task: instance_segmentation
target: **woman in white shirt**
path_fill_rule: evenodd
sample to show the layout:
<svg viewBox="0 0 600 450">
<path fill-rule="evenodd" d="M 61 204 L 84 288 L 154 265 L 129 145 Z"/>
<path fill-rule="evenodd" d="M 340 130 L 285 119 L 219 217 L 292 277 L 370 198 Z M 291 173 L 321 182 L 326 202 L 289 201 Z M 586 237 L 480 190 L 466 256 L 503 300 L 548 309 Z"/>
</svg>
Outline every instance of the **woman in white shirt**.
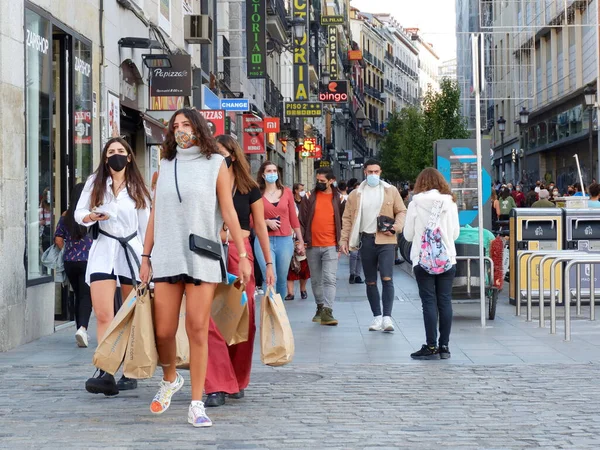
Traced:
<svg viewBox="0 0 600 450">
<path fill-rule="evenodd" d="M 150 196 L 137 165 L 130 145 L 123 138 L 112 138 L 104 146 L 99 166 L 94 173 L 88 178 L 74 214 L 76 222 L 87 227 L 98 224 L 98 231 L 90 250 L 86 274 L 86 282 L 90 285 L 93 308 L 97 319 L 97 340 L 99 343 L 114 317 L 114 299 L 116 287 L 120 285 L 123 299 L 127 298 L 133 288 L 133 279 L 139 280 L 139 269 L 145 234 L 150 212 Z M 115 396 L 120 391 L 137 388 L 137 381 L 123 377 L 116 383 L 113 375 L 100 371 L 98 377 L 88 379 L 85 386 L 88 392 Z"/>
<path fill-rule="evenodd" d="M 408 208 L 403 234 L 408 241 L 412 241 L 411 256 L 415 277 L 417 281 L 422 304 L 425 329 L 426 333 L 426 344 L 418 351 L 410 355 L 414 359 L 450 359 L 449 341 L 452 319 L 452 307 L 451 303 L 452 287 L 456 269 L 456 252 L 454 241 L 458 238 L 460 231 L 458 209 L 448 184 L 441 173 L 433 168 L 426 168 L 419 174 L 414 187 L 414 194 Z M 452 266 L 449 270 L 439 274 L 430 274 L 419 265 L 419 255 L 421 247 L 421 239 L 431 216 L 433 207 L 441 205 L 441 211 L 436 225 L 440 227 L 442 241 L 447 251 L 447 255 Z M 438 316 L 439 318 L 439 347 L 437 339 Z"/>
</svg>

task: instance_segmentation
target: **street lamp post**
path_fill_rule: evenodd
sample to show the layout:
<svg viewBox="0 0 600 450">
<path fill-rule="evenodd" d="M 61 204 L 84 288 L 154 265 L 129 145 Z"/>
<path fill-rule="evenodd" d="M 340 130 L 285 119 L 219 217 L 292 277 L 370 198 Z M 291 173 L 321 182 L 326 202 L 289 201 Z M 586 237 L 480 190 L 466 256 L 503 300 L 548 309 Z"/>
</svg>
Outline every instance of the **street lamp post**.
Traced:
<svg viewBox="0 0 600 450">
<path fill-rule="evenodd" d="M 527 139 L 528 138 L 527 133 L 527 128 L 530 112 L 526 109 L 527 108 L 523 106 L 519 114 L 520 120 L 519 124 L 520 126 L 520 133 L 523 139 L 523 171 L 525 172 L 526 176 L 520 178 L 527 178 L 527 146 L 528 146 Z"/>
<path fill-rule="evenodd" d="M 593 182 L 592 181 L 594 172 L 593 171 L 593 115 L 594 107 L 596 103 L 596 90 L 592 85 L 588 85 L 584 90 L 585 103 L 588 109 L 589 113 L 589 142 L 590 172 L 590 176 L 589 183 Z"/>
<path fill-rule="evenodd" d="M 503 155 L 504 147 L 504 135 L 506 127 L 506 120 L 502 117 L 504 116 L 500 116 L 498 120 L 497 119 L 498 128 L 501 138 L 501 155 Z M 515 175 L 515 171 L 514 162 L 512 166 L 512 172 L 513 182 L 514 184 Z"/>
</svg>

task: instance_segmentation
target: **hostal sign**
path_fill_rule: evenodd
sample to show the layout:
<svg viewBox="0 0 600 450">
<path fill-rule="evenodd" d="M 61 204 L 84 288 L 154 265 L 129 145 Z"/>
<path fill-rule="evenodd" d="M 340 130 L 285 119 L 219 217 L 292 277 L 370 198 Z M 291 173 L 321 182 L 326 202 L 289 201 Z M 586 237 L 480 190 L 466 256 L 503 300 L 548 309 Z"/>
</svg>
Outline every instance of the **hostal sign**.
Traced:
<svg viewBox="0 0 600 450">
<path fill-rule="evenodd" d="M 247 73 L 249 79 L 264 79 L 266 75 L 266 0 L 246 0 L 246 28 L 247 50 Z"/>
<path fill-rule="evenodd" d="M 328 26 L 328 33 L 327 58 L 329 67 L 330 79 L 333 80 L 337 80 L 339 77 L 338 58 L 337 31 L 337 27 L 333 26 Z"/>
<path fill-rule="evenodd" d="M 293 0 L 293 15 L 294 19 L 299 18 L 304 21 L 304 27 L 302 36 L 295 38 L 293 67 L 294 79 L 294 100 L 299 101 L 308 101 L 309 83 L 309 74 L 308 53 L 309 49 L 308 32 L 308 0 Z"/>
</svg>

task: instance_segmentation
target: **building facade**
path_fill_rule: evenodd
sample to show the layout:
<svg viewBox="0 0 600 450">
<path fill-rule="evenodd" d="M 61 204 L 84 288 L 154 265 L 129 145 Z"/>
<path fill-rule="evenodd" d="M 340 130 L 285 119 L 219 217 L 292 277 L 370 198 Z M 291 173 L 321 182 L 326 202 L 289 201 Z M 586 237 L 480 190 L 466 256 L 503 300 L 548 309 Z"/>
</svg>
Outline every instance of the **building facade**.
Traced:
<svg viewBox="0 0 600 450">
<path fill-rule="evenodd" d="M 567 10 L 564 2 L 553 2 L 544 8 L 541 2 L 511 3 L 494 2 L 493 23 L 505 27 L 509 32 L 494 34 L 495 82 L 503 91 L 495 93 L 495 115 L 506 119 L 505 146 L 501 145 L 502 137 L 496 126 L 494 162 L 498 176 L 508 179 L 514 169 L 515 179 L 529 185 L 537 180 L 555 181 L 563 193 L 569 184 L 578 180 L 574 154 L 578 154 L 585 184 L 589 183 L 597 177 L 597 120 L 595 107 L 586 106 L 584 91 L 587 86 L 596 87 L 597 78 L 598 14 L 598 1 L 588 2 L 567 2 Z M 520 113 L 524 107 L 529 114 L 527 126 L 520 124 Z M 517 154 L 513 162 L 513 148 Z"/>
</svg>

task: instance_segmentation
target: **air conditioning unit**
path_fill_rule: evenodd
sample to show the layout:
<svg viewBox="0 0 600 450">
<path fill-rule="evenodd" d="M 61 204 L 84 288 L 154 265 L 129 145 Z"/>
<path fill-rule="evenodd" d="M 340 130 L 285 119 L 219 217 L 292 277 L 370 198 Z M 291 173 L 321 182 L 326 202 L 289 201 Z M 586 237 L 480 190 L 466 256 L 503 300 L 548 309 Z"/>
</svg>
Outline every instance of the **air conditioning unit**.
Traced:
<svg viewBox="0 0 600 450">
<path fill-rule="evenodd" d="M 184 15 L 184 38 L 186 42 L 193 44 L 211 44 L 213 35 L 213 22 L 211 17 L 207 15 Z"/>
</svg>

